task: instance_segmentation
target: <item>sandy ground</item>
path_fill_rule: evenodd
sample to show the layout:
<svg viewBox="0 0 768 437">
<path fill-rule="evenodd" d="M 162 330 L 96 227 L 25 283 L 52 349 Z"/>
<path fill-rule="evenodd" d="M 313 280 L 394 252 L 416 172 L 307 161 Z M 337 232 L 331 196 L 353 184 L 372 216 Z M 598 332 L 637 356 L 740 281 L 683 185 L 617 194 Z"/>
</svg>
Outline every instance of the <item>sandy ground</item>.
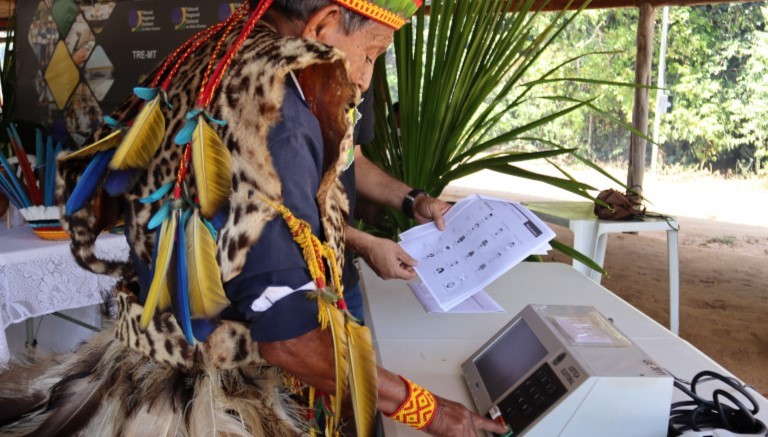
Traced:
<svg viewBox="0 0 768 437">
<path fill-rule="evenodd" d="M 768 180 L 728 180 L 700 175 L 647 176 L 644 184 L 646 196 L 654 203 L 647 210 L 677 216 L 680 226 L 680 335 L 764 395 L 768 394 L 768 263 Z M 663 325 L 668 326 L 669 302 L 666 238 L 665 232 L 646 232 L 638 234 L 609 234 L 605 266 L 609 276 L 603 278 L 603 285 Z M 446 199 L 455 199 L 476 192 L 519 200 L 584 200 L 566 192 L 537 183 L 489 172 L 482 172 L 455 182 L 443 193 Z M 605 177 L 595 177 L 594 172 L 574 170 L 571 174 L 577 179 L 600 189 L 619 188 Z M 570 244 L 573 237 L 569 229 L 552 225 L 560 241 Z M 551 252 L 546 261 L 570 263 L 570 259 L 559 253 Z M 611 172 L 620 180 L 626 179 L 625 173 L 621 169 Z"/>
</svg>

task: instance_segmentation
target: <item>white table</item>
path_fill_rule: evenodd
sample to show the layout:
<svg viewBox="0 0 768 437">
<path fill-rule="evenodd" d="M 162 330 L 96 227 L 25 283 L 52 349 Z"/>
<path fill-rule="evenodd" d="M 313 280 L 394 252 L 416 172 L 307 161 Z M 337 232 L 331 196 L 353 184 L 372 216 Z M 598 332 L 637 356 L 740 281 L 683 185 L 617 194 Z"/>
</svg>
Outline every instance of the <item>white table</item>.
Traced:
<svg viewBox="0 0 768 437">
<path fill-rule="evenodd" d="M 69 240 L 48 241 L 38 238 L 27 225 L 8 229 L 4 223 L 0 223 L 0 329 L 0 369 L 6 364 L 9 358 L 9 352 L 5 329 L 11 324 L 20 322 L 30 318 L 63 310 L 98 304 L 103 301 L 103 291 L 109 291 L 117 280 L 108 276 L 94 274 L 80 267 L 76 262 L 70 251 Z M 128 246 L 123 235 L 103 234 L 96 241 L 96 253 L 100 258 L 125 260 L 128 256 Z"/>
<path fill-rule="evenodd" d="M 379 364 L 391 371 L 404 375 L 440 395 L 475 409 L 461 373 L 460 364 L 528 304 L 591 305 L 595 307 L 655 360 L 676 376 L 688 380 L 701 370 L 711 370 L 724 374 L 729 373 L 690 344 L 672 333 L 609 291 L 579 273 L 568 265 L 557 263 L 522 263 L 486 287 L 486 291 L 505 309 L 505 313 L 463 314 L 438 314 L 425 312 L 404 281 L 394 280 L 384 281 L 377 277 L 365 264 L 361 262 L 361 280 L 363 287 L 366 312 L 366 324 L 371 328 Z M 384 418 L 383 425 L 386 436 L 415 436 L 422 435 L 399 423 Z M 768 400 L 756 394 L 760 404 L 759 419 L 768 423 Z M 676 389 L 675 400 L 684 400 Z"/>
<path fill-rule="evenodd" d="M 574 235 L 573 248 L 593 259 L 598 266 L 603 266 L 609 233 L 651 231 L 666 231 L 667 235 L 668 263 L 670 296 L 670 330 L 675 333 L 679 333 L 679 275 L 678 234 L 679 226 L 675 218 L 669 217 L 647 217 L 623 221 L 601 220 L 593 214 L 594 202 L 549 201 L 547 202 L 529 202 L 524 204 L 543 220 L 550 223 L 570 228 Z M 572 265 L 577 270 L 600 284 L 602 274 L 575 260 Z"/>
</svg>

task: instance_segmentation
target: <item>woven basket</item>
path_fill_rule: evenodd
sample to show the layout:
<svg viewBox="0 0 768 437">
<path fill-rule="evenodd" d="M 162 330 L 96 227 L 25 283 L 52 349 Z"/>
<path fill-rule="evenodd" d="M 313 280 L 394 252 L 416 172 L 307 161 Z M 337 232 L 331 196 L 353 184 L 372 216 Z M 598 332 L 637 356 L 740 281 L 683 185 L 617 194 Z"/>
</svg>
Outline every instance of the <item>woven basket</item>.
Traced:
<svg viewBox="0 0 768 437">
<path fill-rule="evenodd" d="M 21 209 L 19 211 L 37 236 L 42 239 L 47 240 L 59 240 L 68 239 L 69 235 L 62 229 L 60 221 L 60 210 L 56 207 L 52 207 L 35 206 Z"/>
</svg>

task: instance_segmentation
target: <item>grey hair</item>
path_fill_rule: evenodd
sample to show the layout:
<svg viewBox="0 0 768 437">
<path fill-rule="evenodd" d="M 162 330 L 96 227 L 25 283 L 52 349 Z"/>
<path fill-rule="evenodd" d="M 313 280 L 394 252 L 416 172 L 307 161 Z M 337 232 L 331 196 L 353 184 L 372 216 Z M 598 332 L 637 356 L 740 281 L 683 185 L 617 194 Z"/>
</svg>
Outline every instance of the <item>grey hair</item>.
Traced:
<svg viewBox="0 0 768 437">
<path fill-rule="evenodd" d="M 295 19 L 306 22 L 311 15 L 322 8 L 334 3 L 330 0 L 275 0 L 270 8 L 278 11 L 288 18 Z M 360 30 L 370 23 L 370 19 L 347 8 L 341 7 L 342 15 L 342 22 L 343 30 L 348 34 Z M 254 4 L 256 0 L 250 0 Z"/>
</svg>

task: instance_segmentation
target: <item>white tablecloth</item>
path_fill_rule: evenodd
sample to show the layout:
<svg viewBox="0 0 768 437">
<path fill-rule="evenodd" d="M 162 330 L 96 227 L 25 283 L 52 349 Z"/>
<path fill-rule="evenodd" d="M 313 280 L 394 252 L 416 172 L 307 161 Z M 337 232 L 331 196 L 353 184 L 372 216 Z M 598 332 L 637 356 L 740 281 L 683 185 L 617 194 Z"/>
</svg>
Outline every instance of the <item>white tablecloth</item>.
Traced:
<svg viewBox="0 0 768 437">
<path fill-rule="evenodd" d="M 63 310 L 96 304 L 103 301 L 103 291 L 109 291 L 117 280 L 108 276 L 94 274 L 80 267 L 76 262 L 69 249 L 69 240 L 48 241 L 38 238 L 27 225 L 9 229 L 1 222 L 0 227 L 0 329 L 0 369 L 6 364 L 9 358 L 9 350 L 4 329 L 11 324 L 20 322 L 29 318 Z M 96 253 L 102 259 L 125 260 L 128 256 L 128 246 L 123 235 L 102 234 L 97 240 Z"/>
</svg>

